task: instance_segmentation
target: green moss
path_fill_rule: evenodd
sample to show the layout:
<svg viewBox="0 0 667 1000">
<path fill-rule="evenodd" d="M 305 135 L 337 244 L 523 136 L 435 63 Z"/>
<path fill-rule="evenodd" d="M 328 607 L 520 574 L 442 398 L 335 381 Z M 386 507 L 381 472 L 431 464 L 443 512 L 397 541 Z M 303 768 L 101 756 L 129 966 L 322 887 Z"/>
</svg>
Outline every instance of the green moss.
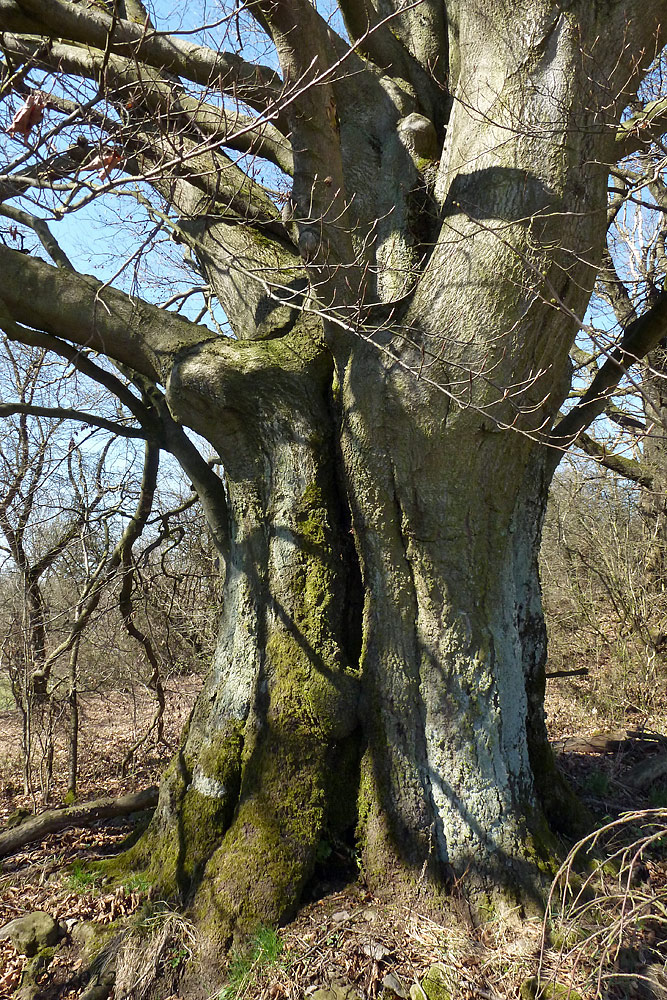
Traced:
<svg viewBox="0 0 667 1000">
<path fill-rule="evenodd" d="M 537 977 L 531 977 L 522 983 L 520 990 L 520 996 L 521 1000 L 582 1000 L 581 994 L 571 986 L 565 985 L 551 981 L 539 981 Z"/>
<path fill-rule="evenodd" d="M 430 967 L 421 983 L 422 990 L 428 1000 L 451 1000 L 456 992 L 456 980 L 451 970 L 439 963 Z"/>
<path fill-rule="evenodd" d="M 267 640 L 267 672 L 270 676 L 270 698 L 263 727 L 248 735 L 244 748 L 242 785 L 237 813 L 232 826 L 208 864 L 196 903 L 197 917 L 223 942 L 230 937 L 232 926 L 246 934 L 261 925 L 272 925 L 291 916 L 304 887 L 314 868 L 318 845 L 329 818 L 329 789 L 333 762 L 338 752 L 334 725 L 339 716 L 341 693 L 326 672 L 315 666 L 307 647 L 288 631 L 278 630 Z M 336 762 L 344 763 L 339 753 Z"/>
<path fill-rule="evenodd" d="M 19 807 L 11 813 L 7 819 L 5 826 L 6 830 L 12 829 L 19 826 L 33 815 L 30 809 L 22 807 Z"/>
<path fill-rule="evenodd" d="M 81 951 L 84 964 L 89 964 L 96 959 L 118 934 L 118 923 L 103 924 L 93 921 L 84 921 L 75 925 L 72 933 L 73 944 Z"/>
<path fill-rule="evenodd" d="M 315 865 L 318 846 L 325 831 L 347 829 L 354 820 L 358 755 L 356 729 L 357 680 L 346 667 L 339 636 L 341 607 L 336 588 L 340 573 L 336 530 L 329 517 L 330 498 L 327 486 L 333 470 L 324 468 L 305 489 L 291 512 L 292 545 L 281 569 L 279 604 L 268 619 L 260 686 L 248 722 L 232 724 L 199 749 L 192 738 L 192 760 L 179 753 L 164 781 L 156 817 L 134 853 L 121 862 L 122 869 L 144 870 L 164 898 L 177 894 L 192 900 L 193 914 L 212 944 L 226 949 L 234 934 L 251 933 L 261 926 L 274 925 L 292 914 Z M 206 721 L 195 720 L 197 731 L 206 731 Z M 272 343 L 268 351 L 281 351 Z"/>
<path fill-rule="evenodd" d="M 197 898 L 197 913 L 207 927 L 217 926 L 219 936 L 224 939 L 233 923 L 238 931 L 248 932 L 263 924 L 275 924 L 291 915 L 304 885 L 312 870 L 326 812 L 326 803 L 320 770 L 317 764 L 310 764 L 308 748 L 299 768 L 294 758 L 283 750 L 270 762 L 262 752 L 249 765 L 246 779 L 249 786 L 240 804 L 235 823 L 208 864 L 201 890 Z"/>
<path fill-rule="evenodd" d="M 181 755 L 177 755 L 164 776 L 162 794 L 172 802 L 166 823 L 158 814 L 135 846 L 114 858 L 91 865 L 91 870 L 101 872 L 113 885 L 127 884 L 128 878 L 139 879 L 152 886 L 164 898 L 186 898 L 201 876 L 207 860 L 218 846 L 231 822 L 239 791 L 243 742 L 243 724 L 237 720 L 232 720 L 202 748 L 193 775 L 184 769 Z"/>
</svg>

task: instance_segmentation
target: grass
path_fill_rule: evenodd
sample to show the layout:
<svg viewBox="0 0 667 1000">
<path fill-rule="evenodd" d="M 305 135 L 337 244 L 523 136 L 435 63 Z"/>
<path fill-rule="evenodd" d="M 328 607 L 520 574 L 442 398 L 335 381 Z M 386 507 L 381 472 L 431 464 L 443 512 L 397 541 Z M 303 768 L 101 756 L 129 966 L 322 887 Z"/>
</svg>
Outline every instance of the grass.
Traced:
<svg viewBox="0 0 667 1000">
<path fill-rule="evenodd" d="M 263 927 L 256 932 L 246 949 L 241 952 L 233 953 L 228 967 L 228 983 L 218 995 L 218 1000 L 240 1000 L 257 982 L 262 972 L 279 964 L 282 969 L 289 965 L 287 956 L 284 952 L 284 945 L 274 929 Z"/>
<path fill-rule="evenodd" d="M 72 891 L 77 892 L 86 892 L 98 888 L 102 878 L 101 873 L 91 871 L 81 864 L 75 863 L 72 868 L 67 879 L 68 888 Z"/>
<path fill-rule="evenodd" d="M 611 784 L 609 776 L 601 770 L 595 770 L 586 776 L 583 786 L 584 792 L 599 797 L 605 797 L 609 795 L 611 791 Z"/>
<path fill-rule="evenodd" d="M 70 891 L 83 893 L 100 890 L 104 879 L 103 872 L 91 869 L 80 863 L 75 863 L 71 869 L 67 881 L 67 885 Z M 146 892 L 151 888 L 152 883 L 141 873 L 129 873 L 117 884 L 122 886 L 129 893 L 137 892 L 141 893 Z"/>
</svg>

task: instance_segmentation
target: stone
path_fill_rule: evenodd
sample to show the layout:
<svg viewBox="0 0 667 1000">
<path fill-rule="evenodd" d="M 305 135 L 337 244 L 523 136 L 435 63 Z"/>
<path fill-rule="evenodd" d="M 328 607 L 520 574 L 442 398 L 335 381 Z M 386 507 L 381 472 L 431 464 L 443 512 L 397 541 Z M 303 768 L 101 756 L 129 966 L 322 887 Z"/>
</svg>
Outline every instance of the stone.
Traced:
<svg viewBox="0 0 667 1000">
<path fill-rule="evenodd" d="M 456 974 L 441 963 L 436 963 L 429 968 L 424 977 L 421 984 L 421 989 L 428 1000 L 450 1000 L 456 992 Z"/>
<path fill-rule="evenodd" d="M 535 1000 L 539 995 L 539 1000 L 582 1000 L 581 994 L 572 987 L 568 986 L 552 981 L 538 981 L 537 977 L 533 976 L 523 982 L 520 988 L 520 996 L 521 1000 Z"/>
<path fill-rule="evenodd" d="M 107 1000 L 112 990 L 113 986 L 113 982 L 104 982 L 89 987 L 81 996 L 80 1000 Z"/>
<path fill-rule="evenodd" d="M 641 969 L 637 976 L 637 992 L 641 1000 L 667 1000 L 667 968 L 660 963 L 653 963 Z"/>
<path fill-rule="evenodd" d="M 381 982 L 383 989 L 386 993 L 400 998 L 400 1000 L 408 1000 L 409 994 L 401 979 L 393 972 L 389 972 L 384 977 Z"/>
<path fill-rule="evenodd" d="M 321 988 L 317 990 L 310 995 L 310 1000 L 362 1000 L 360 993 L 351 984 L 343 984 L 334 982 L 327 988 Z"/>
<path fill-rule="evenodd" d="M 43 948 L 55 945 L 64 934 L 60 926 L 51 915 L 43 911 L 35 911 L 11 921 L 0 928 L 0 940 L 9 939 L 17 952 L 27 957 L 32 957 Z"/>
<path fill-rule="evenodd" d="M 38 979 L 50 963 L 53 958 L 55 951 L 55 947 L 45 947 L 38 952 L 35 956 L 31 958 L 23 972 L 20 989 L 14 995 L 15 1000 L 38 1000 L 42 993 L 40 986 L 38 984 Z"/>
<path fill-rule="evenodd" d="M 365 955 L 377 962 L 382 961 L 386 956 L 390 954 L 390 949 L 385 946 L 380 942 L 375 940 L 371 940 L 361 946 Z"/>
</svg>

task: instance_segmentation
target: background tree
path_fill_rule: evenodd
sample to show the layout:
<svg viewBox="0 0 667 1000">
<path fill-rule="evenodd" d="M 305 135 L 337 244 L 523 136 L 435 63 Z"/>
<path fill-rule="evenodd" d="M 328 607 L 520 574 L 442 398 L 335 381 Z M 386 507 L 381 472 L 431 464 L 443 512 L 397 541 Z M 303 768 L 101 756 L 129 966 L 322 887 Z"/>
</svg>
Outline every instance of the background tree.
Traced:
<svg viewBox="0 0 667 1000">
<path fill-rule="evenodd" d="M 605 252 L 609 166 L 663 133 L 662 103 L 626 113 L 663 45 L 658 1 L 481 3 L 339 4 L 323 10 L 304 0 L 253 0 L 188 38 L 161 32 L 138 0 L 89 6 L 58 0 L 1 0 L 0 13 L 13 154 L 0 179 L 4 199 L 20 206 L 54 264 L 3 247 L 2 325 L 9 339 L 44 347 L 80 366 L 96 364 L 95 352 L 116 363 L 119 398 L 147 437 L 178 458 L 202 501 L 225 572 L 218 650 L 181 750 L 165 777 L 155 819 L 126 863 L 148 865 L 163 892 L 188 899 L 214 939 L 289 915 L 312 871 L 320 838 L 356 832 L 370 884 L 438 905 L 452 880 L 476 910 L 500 898 L 540 900 L 542 875 L 558 849 L 550 831 L 576 828 L 581 812 L 554 768 L 543 721 L 545 640 L 536 560 L 548 489 L 561 450 L 599 414 L 599 403 L 630 363 L 652 349 L 666 332 L 664 293 L 630 323 L 576 406 L 557 420 L 570 383 L 569 354 Z M 143 207 L 150 224 L 112 280 L 131 279 L 130 292 L 69 269 L 44 224 L 112 192 Z M 139 297 L 141 251 L 153 250 L 166 231 L 183 247 L 210 315 L 206 326 L 150 304 L 155 288 Z M 203 461 L 184 425 L 214 445 L 225 477 Z M 212 297 L 217 299 L 228 325 L 218 331 Z"/>
<path fill-rule="evenodd" d="M 61 366 L 40 349 L 5 344 L 3 396 L 15 399 L 0 404 L 4 420 L 0 454 L 3 487 L 0 491 L 0 537 L 4 538 L 2 576 L 3 613 L 0 627 L 2 666 L 23 721 L 22 759 L 25 795 L 39 790 L 44 801 L 50 800 L 55 742 L 69 714 L 69 793 L 76 794 L 78 762 L 79 694 L 113 684 L 132 687 L 143 679 L 144 669 L 122 667 L 120 658 L 136 661 L 139 649 L 148 667 L 147 685 L 157 699 L 154 720 L 127 755 L 128 765 L 137 747 L 153 734 L 163 740 L 164 675 L 198 669 L 203 650 L 211 647 L 211 579 L 217 576 L 206 551 L 206 530 L 191 513 L 196 496 L 178 497 L 180 483 L 174 469 L 162 472 L 166 481 L 158 491 L 158 448 L 147 446 L 142 483 L 140 453 L 136 454 L 136 430 L 123 437 L 123 424 L 116 422 L 111 398 L 85 378 L 64 377 Z M 193 586 L 194 552 L 198 551 L 197 584 Z M 188 528 L 197 535 L 185 543 Z M 90 639 L 96 631 L 98 651 Z M 82 406 L 97 412 L 89 417 Z"/>
</svg>

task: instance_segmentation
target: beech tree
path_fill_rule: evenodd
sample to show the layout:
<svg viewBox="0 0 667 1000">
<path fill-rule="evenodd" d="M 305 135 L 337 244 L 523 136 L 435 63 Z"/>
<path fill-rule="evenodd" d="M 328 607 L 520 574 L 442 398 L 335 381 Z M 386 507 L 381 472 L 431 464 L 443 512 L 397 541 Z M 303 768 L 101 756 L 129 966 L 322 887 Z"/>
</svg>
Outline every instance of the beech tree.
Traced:
<svg viewBox="0 0 667 1000">
<path fill-rule="evenodd" d="M 369 885 L 437 908 L 452 887 L 477 912 L 508 902 L 538 903 L 559 848 L 555 834 L 576 832 L 585 817 L 554 766 L 543 716 L 545 640 L 536 557 L 549 484 L 562 451 L 604 409 L 607 390 L 667 333 L 667 300 L 661 291 L 629 322 L 576 405 L 561 415 L 572 377 L 569 355 L 604 257 L 609 168 L 659 141 L 667 122 L 667 99 L 641 90 L 663 47 L 660 0 L 441 2 L 262 0 L 214 8 L 219 18 L 191 38 L 155 21 L 139 0 L 87 3 L 58 0 L 0 0 L 9 161 L 0 177 L 2 198 L 17 225 L 32 225 L 52 263 L 2 245 L 1 325 L 9 339 L 45 347 L 113 386 L 136 428 L 177 457 L 197 490 L 218 549 L 223 575 L 218 649 L 178 754 L 165 776 L 152 825 L 123 863 L 146 866 L 161 892 L 182 897 L 215 940 L 290 916 L 313 869 L 320 840 L 355 833 Z M 73 268 L 45 223 L 111 194 L 134 198 L 185 252 L 214 319 L 217 301 L 227 325 L 188 320 L 169 301 L 166 308 Z M 189 430 L 212 444 L 222 466 L 205 462 Z"/>
</svg>

